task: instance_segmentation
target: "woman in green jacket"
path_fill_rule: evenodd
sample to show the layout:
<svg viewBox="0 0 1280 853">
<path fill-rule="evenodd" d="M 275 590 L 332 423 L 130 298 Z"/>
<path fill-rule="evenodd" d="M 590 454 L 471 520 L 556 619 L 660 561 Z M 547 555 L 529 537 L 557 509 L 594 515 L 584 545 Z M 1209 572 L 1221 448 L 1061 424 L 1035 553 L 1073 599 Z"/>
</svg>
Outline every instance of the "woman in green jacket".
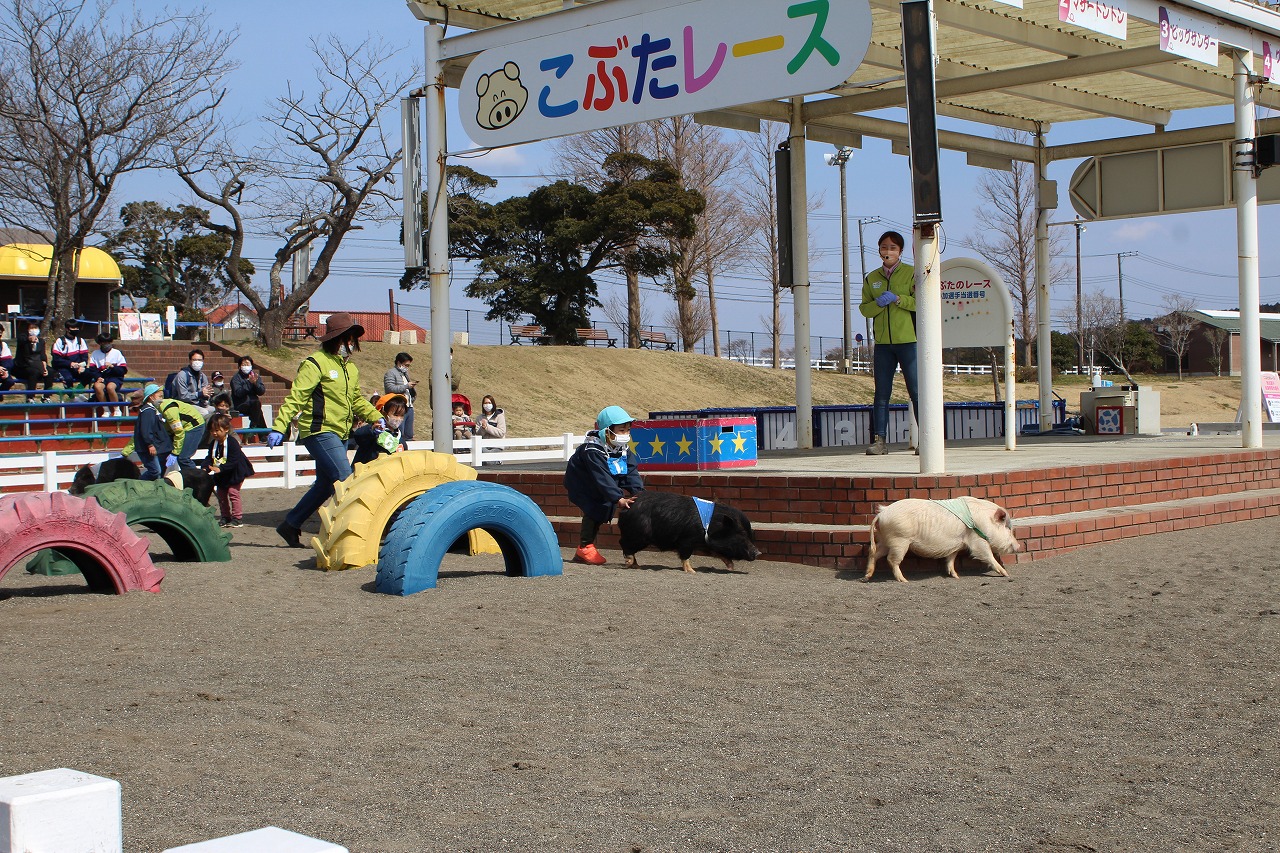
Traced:
<svg viewBox="0 0 1280 853">
<path fill-rule="evenodd" d="M 355 418 L 381 425 L 381 414 L 361 392 L 357 366 L 349 361 L 350 355 L 359 350 L 359 340 L 364 330 L 346 312 L 329 315 L 325 333 L 320 339 L 322 349 L 307 357 L 301 364 L 289 394 L 276 415 L 268 441 L 269 448 L 279 446 L 295 417 L 300 427 L 299 439 L 315 462 L 316 474 L 314 483 L 276 529 L 290 547 L 305 547 L 300 541 L 301 525 L 334 494 L 334 485 L 353 473 L 347 455 L 347 444 Z"/>
<path fill-rule="evenodd" d="M 889 403 L 896 369 L 901 368 L 913 409 L 918 416 L 918 395 L 915 323 L 915 291 L 913 266 L 901 263 L 901 255 L 905 247 L 904 237 L 896 231 L 887 231 L 880 238 L 877 245 L 883 266 L 871 272 L 864 279 L 860 312 L 873 321 L 874 352 L 873 357 L 874 385 L 873 418 L 873 439 L 866 451 L 867 455 L 882 455 L 887 453 L 886 439 Z"/>
</svg>

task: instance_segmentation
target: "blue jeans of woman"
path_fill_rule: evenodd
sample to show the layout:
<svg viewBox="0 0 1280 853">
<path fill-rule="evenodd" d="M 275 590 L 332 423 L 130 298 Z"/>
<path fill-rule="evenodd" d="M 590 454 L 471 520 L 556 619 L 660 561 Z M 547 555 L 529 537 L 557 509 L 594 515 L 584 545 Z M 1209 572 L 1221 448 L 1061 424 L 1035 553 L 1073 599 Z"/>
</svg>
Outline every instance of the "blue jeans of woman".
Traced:
<svg viewBox="0 0 1280 853">
<path fill-rule="evenodd" d="M 195 427 L 186 429 L 182 452 L 178 454 L 178 466 L 183 469 L 198 467 L 192 460 L 192 456 L 198 449 L 206 429 L 206 423 Z"/>
<path fill-rule="evenodd" d="M 347 456 L 346 442 L 334 433 L 321 432 L 300 441 L 315 462 L 316 473 L 315 482 L 286 516 L 285 523 L 298 530 L 334 493 L 334 485 L 352 475 L 352 469 Z"/>
<path fill-rule="evenodd" d="M 877 342 L 874 347 L 873 363 L 874 375 L 873 435 L 887 439 L 888 409 L 896 369 L 900 366 L 906 385 L 909 398 L 918 418 L 918 395 L 916 343 L 886 344 Z"/>
</svg>

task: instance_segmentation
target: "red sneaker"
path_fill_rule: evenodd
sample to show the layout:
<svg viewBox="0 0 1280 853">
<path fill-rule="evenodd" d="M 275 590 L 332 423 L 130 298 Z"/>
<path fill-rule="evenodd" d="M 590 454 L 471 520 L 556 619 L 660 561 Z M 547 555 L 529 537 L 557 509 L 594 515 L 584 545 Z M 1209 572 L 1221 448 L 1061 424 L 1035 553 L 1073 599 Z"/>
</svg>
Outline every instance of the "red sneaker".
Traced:
<svg viewBox="0 0 1280 853">
<path fill-rule="evenodd" d="M 606 558 L 598 552 L 594 544 L 588 544 L 577 549 L 573 558 L 573 562 L 595 565 L 601 565 L 607 562 Z"/>
</svg>

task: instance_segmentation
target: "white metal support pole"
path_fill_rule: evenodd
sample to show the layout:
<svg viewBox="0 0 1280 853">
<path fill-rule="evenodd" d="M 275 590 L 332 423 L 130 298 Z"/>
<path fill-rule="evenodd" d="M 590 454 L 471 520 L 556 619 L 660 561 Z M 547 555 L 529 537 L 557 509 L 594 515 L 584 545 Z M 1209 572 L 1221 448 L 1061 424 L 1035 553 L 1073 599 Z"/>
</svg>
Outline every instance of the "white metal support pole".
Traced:
<svg viewBox="0 0 1280 853">
<path fill-rule="evenodd" d="M 1241 351 L 1241 405 L 1242 448 L 1262 448 L 1262 422 L 1259 253 L 1254 141 L 1255 131 L 1252 51 L 1235 49 L 1232 53 L 1235 100 L 1235 141 L 1233 145 L 1233 174 L 1237 219 L 1238 261 Z"/>
<path fill-rule="evenodd" d="M 1011 319 L 1009 333 L 1005 347 L 1005 403 L 1004 407 L 1005 417 L 1005 446 L 1007 450 L 1015 450 L 1017 434 L 1019 429 L 1016 406 L 1016 329 L 1015 322 Z"/>
<path fill-rule="evenodd" d="M 792 221 L 792 288 L 794 313 L 796 393 L 796 436 L 798 449 L 809 449 L 813 448 L 810 319 L 807 208 L 807 194 L 804 120 L 802 116 L 803 97 L 791 98 L 791 119 L 789 135 L 790 157 L 790 182 Z"/>
<path fill-rule="evenodd" d="M 842 313 L 843 327 L 842 350 L 842 372 L 851 374 L 852 347 L 851 287 L 849 265 L 849 237 L 847 203 L 846 170 L 848 156 L 844 155 L 838 164 L 840 183 L 842 274 Z"/>
<path fill-rule="evenodd" d="M 1039 390 L 1039 431 L 1045 433 L 1053 428 L 1052 391 L 1051 332 L 1051 310 L 1049 290 L 1050 262 L 1048 223 L 1050 212 L 1046 207 L 1047 201 L 1043 196 L 1046 178 L 1043 139 L 1042 134 L 1037 134 L 1035 249 L 1035 280 L 1037 327 L 1037 375 Z"/>
<path fill-rule="evenodd" d="M 915 227 L 913 251 L 915 264 L 918 397 L 920 411 L 914 413 L 920 429 L 917 439 L 920 453 L 919 473 L 945 473 L 945 420 L 944 407 L 940 260 L 937 226 Z"/>
<path fill-rule="evenodd" d="M 443 26 L 431 22 L 425 28 L 426 122 L 424 166 L 427 172 L 428 209 L 427 213 L 428 245 L 427 265 L 430 291 L 431 357 L 431 400 L 433 440 L 435 452 L 452 454 L 451 385 L 451 335 L 449 305 L 447 191 L 445 177 L 446 158 L 444 66 L 442 60 Z"/>
</svg>

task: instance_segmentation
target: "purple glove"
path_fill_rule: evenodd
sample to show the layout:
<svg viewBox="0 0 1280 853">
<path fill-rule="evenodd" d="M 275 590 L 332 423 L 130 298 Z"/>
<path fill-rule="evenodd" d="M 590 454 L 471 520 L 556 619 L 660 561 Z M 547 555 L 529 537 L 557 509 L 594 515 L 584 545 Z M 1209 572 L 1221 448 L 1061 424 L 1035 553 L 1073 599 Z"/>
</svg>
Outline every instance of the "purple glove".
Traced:
<svg viewBox="0 0 1280 853">
<path fill-rule="evenodd" d="M 878 296 L 875 301 L 878 306 L 885 307 L 898 301 L 898 296 L 891 291 L 886 291 Z"/>
<path fill-rule="evenodd" d="M 280 446 L 284 440 L 284 435 L 281 433 L 276 431 L 272 431 L 268 433 L 267 442 L 267 446 L 270 448 L 274 448 Z"/>
</svg>

